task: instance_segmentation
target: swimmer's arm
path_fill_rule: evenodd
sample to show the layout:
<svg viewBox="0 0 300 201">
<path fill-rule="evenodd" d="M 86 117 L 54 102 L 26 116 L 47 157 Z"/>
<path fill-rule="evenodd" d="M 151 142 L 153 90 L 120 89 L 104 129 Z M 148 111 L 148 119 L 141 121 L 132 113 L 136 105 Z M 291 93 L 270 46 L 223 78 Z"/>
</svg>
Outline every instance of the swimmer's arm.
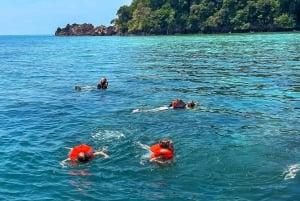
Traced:
<svg viewBox="0 0 300 201">
<path fill-rule="evenodd" d="M 162 106 L 158 108 L 156 108 L 157 111 L 161 111 L 171 109 L 167 106 Z"/>
<path fill-rule="evenodd" d="M 62 167 L 66 167 L 66 162 L 71 160 L 68 158 L 60 162 L 60 164 Z"/>
<path fill-rule="evenodd" d="M 171 107 L 166 106 L 162 106 L 160 107 L 146 110 L 140 109 L 135 109 L 131 112 L 133 113 L 142 112 L 157 112 L 167 110 L 171 108 Z"/>
<path fill-rule="evenodd" d="M 156 162 L 154 163 L 164 164 L 168 162 L 170 160 L 165 160 L 164 157 L 160 156 L 157 157 L 155 157 L 148 160 L 151 162 Z"/>
<path fill-rule="evenodd" d="M 150 150 L 150 146 L 143 144 L 140 142 L 138 142 L 134 143 L 142 147 L 143 149 Z"/>
<path fill-rule="evenodd" d="M 152 158 L 148 161 L 153 162 L 154 162 L 162 164 L 165 162 L 161 160 L 163 158 L 160 156 L 157 157 Z"/>
<path fill-rule="evenodd" d="M 105 158 L 109 158 L 109 154 L 108 156 L 105 152 L 101 151 L 98 151 L 94 153 L 94 156 L 101 155 Z"/>
<path fill-rule="evenodd" d="M 142 112 L 142 110 L 140 109 L 135 109 L 131 112 L 133 113 Z"/>
<path fill-rule="evenodd" d="M 97 89 L 97 86 L 88 85 L 86 86 L 80 86 L 76 85 L 75 88 L 75 90 L 79 91 L 84 90 L 88 90 Z"/>
</svg>

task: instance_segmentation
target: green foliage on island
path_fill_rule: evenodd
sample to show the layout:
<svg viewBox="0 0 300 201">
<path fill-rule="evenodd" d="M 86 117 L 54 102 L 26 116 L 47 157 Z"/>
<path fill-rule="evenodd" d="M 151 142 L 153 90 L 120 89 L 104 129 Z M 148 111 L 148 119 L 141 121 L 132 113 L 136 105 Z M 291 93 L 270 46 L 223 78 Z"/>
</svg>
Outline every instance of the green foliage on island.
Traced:
<svg viewBox="0 0 300 201">
<path fill-rule="evenodd" d="M 143 35 L 160 34 L 182 34 L 205 33 L 215 33 L 244 32 L 257 31 L 261 32 L 266 31 L 281 31 L 298 29 L 300 25 L 300 0 L 133 0 L 131 4 L 120 7 L 117 12 L 117 18 L 111 22 L 114 26 L 116 31 L 120 34 L 139 34 Z"/>
</svg>

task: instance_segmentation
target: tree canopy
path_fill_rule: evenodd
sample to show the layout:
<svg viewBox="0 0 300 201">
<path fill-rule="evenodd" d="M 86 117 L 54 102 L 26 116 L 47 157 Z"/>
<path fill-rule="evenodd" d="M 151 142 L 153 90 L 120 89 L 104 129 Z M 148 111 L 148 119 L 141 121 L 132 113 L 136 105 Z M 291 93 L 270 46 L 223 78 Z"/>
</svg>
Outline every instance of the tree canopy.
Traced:
<svg viewBox="0 0 300 201">
<path fill-rule="evenodd" d="M 162 34 L 209 33 L 238 32 L 261 31 L 277 31 L 298 29 L 300 26 L 300 0 L 133 0 L 129 6 L 123 6 L 118 9 L 116 19 L 112 20 L 112 24 L 115 26 L 116 30 L 119 34 L 141 34 L 145 35 L 154 34 Z"/>
</svg>

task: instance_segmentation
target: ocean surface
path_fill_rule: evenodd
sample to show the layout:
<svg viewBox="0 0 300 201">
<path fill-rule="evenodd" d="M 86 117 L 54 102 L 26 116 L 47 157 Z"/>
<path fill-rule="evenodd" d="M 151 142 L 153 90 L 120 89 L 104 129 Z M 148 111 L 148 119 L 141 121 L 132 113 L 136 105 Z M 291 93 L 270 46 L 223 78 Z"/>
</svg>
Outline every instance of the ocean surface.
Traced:
<svg viewBox="0 0 300 201">
<path fill-rule="evenodd" d="M 128 200 L 213 201 L 300 200 L 300 33 L 289 33 L 205 35 L 135 37 L 65 37 L 43 36 L 0 36 L 0 145 L 1 151 L 0 176 L 0 200 L 18 201 L 45 200 L 68 200 L 72 201 L 101 200 L 123 201 Z M 176 162 L 162 167 L 147 161 L 148 152 L 140 147 L 136 142 L 151 145 L 162 138 L 172 138 L 176 152 Z M 63 167 L 58 163 L 68 157 L 69 148 L 82 143 L 89 144 L 96 150 L 104 148 L 111 158 L 97 157 L 87 164 Z M 171 101 L 178 98 L 186 102 L 192 100 L 197 101 L 197 108 L 190 110 L 177 110 L 151 111 L 162 106 L 168 106 Z M 73 86 L 95 86 L 103 76 L 107 77 L 109 85 L 107 90 L 99 90 L 88 87 L 78 92 Z"/>
</svg>

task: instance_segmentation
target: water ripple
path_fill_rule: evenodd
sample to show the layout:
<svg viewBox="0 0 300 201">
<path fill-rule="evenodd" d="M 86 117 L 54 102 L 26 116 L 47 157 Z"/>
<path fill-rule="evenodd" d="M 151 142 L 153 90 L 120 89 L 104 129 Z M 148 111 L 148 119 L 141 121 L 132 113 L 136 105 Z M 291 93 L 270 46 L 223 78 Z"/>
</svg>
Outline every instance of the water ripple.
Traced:
<svg viewBox="0 0 300 201">
<path fill-rule="evenodd" d="M 60 38 L 49 36 L 0 36 L 0 124 L 0 139 L 2 151 L 0 200 L 159 200 L 297 200 L 299 195 L 299 118 L 300 39 L 298 33 L 284 34 L 246 34 L 158 37 L 74 37 Z M 150 145 L 164 137 L 173 138 L 177 161 L 169 166 L 163 168 L 147 161 L 148 152 L 135 145 L 137 141 Z M 58 163 L 67 157 L 70 148 L 81 143 L 88 143 L 96 149 L 104 148 L 111 158 L 107 159 L 99 157 L 87 164 L 62 168 Z M 186 101 L 193 100 L 197 102 L 197 107 L 192 110 L 172 110 L 133 113 L 134 108 L 149 110 L 168 105 L 175 98 L 180 98 Z M 103 75 L 109 79 L 109 88 L 105 90 L 88 89 L 81 91 L 74 91 L 74 85 L 94 86 Z"/>
</svg>

